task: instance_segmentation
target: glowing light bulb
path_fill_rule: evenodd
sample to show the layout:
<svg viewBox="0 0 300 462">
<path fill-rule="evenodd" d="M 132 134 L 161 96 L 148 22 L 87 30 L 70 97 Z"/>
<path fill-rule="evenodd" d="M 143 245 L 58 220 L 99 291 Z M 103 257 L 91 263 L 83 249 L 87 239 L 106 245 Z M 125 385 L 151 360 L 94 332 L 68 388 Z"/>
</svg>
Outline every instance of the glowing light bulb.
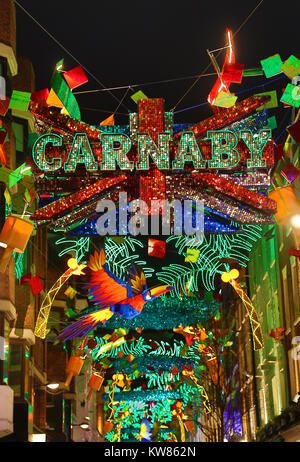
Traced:
<svg viewBox="0 0 300 462">
<path fill-rule="evenodd" d="M 230 281 L 231 277 L 229 273 L 226 272 L 222 274 L 221 277 L 222 281 L 226 283 L 228 283 Z"/>
<path fill-rule="evenodd" d="M 229 274 L 232 279 L 237 279 L 239 276 L 239 271 L 236 269 L 232 269 Z"/>
<path fill-rule="evenodd" d="M 67 263 L 68 267 L 72 269 L 76 269 L 78 267 L 78 263 L 76 258 L 71 258 L 69 259 L 68 259 Z"/>
<path fill-rule="evenodd" d="M 55 390 L 59 388 L 59 383 L 49 383 L 51 384 L 47 384 L 47 387 L 52 390 Z"/>
<path fill-rule="evenodd" d="M 296 214 L 298 215 L 294 215 L 291 219 L 291 225 L 295 228 L 300 229 L 300 214 Z"/>
</svg>

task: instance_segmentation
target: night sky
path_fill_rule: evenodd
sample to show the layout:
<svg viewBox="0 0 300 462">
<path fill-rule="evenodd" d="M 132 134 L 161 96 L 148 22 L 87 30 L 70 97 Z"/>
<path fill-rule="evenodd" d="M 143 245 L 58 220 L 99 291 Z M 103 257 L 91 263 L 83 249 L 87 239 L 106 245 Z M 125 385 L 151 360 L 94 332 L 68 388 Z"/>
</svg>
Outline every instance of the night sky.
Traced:
<svg viewBox="0 0 300 462">
<path fill-rule="evenodd" d="M 86 2 L 76 2 L 68 0 L 55 0 L 40 2 L 17 0 L 23 6 L 93 74 L 107 87 L 119 86 L 199 75 L 210 62 L 206 49 L 213 50 L 226 45 L 225 26 L 236 32 L 260 0 L 220 2 L 152 0 L 151 2 L 133 0 L 108 2 L 93 0 Z M 278 52 L 285 61 L 292 53 L 300 58 L 299 27 L 300 4 L 296 2 L 286 4 L 265 0 L 236 35 L 234 41 L 236 61 L 245 64 L 245 68 L 260 67 L 260 60 Z M 65 71 L 79 65 L 65 52 L 17 6 L 17 52 L 32 60 L 36 76 L 36 89 L 50 87 L 51 76 L 55 65 L 61 58 L 65 58 Z M 118 103 L 107 91 L 77 96 L 84 121 L 96 125 L 116 110 Z M 187 79 L 174 82 L 136 87 L 135 91 L 140 89 L 149 97 L 164 97 L 166 110 L 172 109 L 195 79 Z M 277 89 L 279 99 L 288 79 L 284 77 L 271 84 L 264 76 L 243 78 L 242 85 L 232 84 L 230 90 L 235 93 L 262 84 L 266 85 L 239 95 L 238 101 L 255 93 Z M 176 109 L 181 110 L 204 102 L 217 77 L 202 77 Z M 177 113 L 174 118 L 175 122 L 197 122 L 213 114 L 208 104 L 194 109 Z M 277 116 L 279 128 L 272 134 L 277 137 L 291 120 L 291 109 L 284 109 L 280 102 L 279 108 L 269 114 Z M 129 96 L 134 92 L 130 90 L 118 112 L 125 114 L 136 111 L 136 106 Z M 102 87 L 89 75 L 89 82 L 73 91 L 95 90 Z M 128 116 L 116 115 L 116 124 L 128 124 Z M 112 91 L 118 99 L 122 98 L 126 89 Z M 226 51 L 222 51 L 217 59 L 221 68 Z M 211 64 L 207 72 L 215 72 Z"/>
</svg>

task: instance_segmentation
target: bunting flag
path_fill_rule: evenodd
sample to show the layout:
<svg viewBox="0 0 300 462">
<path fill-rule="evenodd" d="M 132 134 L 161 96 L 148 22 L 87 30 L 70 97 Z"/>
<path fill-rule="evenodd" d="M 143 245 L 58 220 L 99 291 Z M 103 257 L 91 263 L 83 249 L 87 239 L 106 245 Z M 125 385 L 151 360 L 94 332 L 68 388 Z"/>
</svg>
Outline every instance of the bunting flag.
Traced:
<svg viewBox="0 0 300 462">
<path fill-rule="evenodd" d="M 279 54 L 275 54 L 275 55 L 269 57 L 265 59 L 260 61 L 263 70 L 265 74 L 266 78 L 269 78 L 279 74 L 282 72 L 281 67 L 283 63 Z"/>
<path fill-rule="evenodd" d="M 241 83 L 243 75 L 244 65 L 245 64 L 235 63 L 226 63 L 223 70 L 222 77 L 226 82 L 235 83 Z"/>
<path fill-rule="evenodd" d="M 291 55 L 282 65 L 280 69 L 286 75 L 291 79 L 292 79 L 300 74 L 300 60 L 293 55 Z"/>
<path fill-rule="evenodd" d="M 64 293 L 68 298 L 73 299 L 77 293 L 77 292 L 72 286 L 68 286 L 68 287 Z"/>
<path fill-rule="evenodd" d="M 288 133 L 290 134 L 296 143 L 300 143 L 300 120 L 298 120 L 298 121 L 291 125 L 287 128 Z"/>
<path fill-rule="evenodd" d="M 269 109 L 274 108 L 278 106 L 277 94 L 276 90 L 271 91 L 257 94 L 254 95 L 255 97 L 270 96 L 270 100 L 267 102 L 265 106 L 261 106 L 262 107 L 257 108 L 257 111 L 261 111 L 265 109 L 263 108 Z"/>
<path fill-rule="evenodd" d="M 31 101 L 39 103 L 46 103 L 49 96 L 49 92 L 48 88 L 47 88 L 35 92 L 31 94 Z"/>
<path fill-rule="evenodd" d="M 31 93 L 19 91 L 20 90 L 13 90 L 10 100 L 9 105 L 9 109 L 15 109 L 23 111 L 27 111 L 29 105 L 31 94 Z"/>
<path fill-rule="evenodd" d="M 64 73 L 64 77 L 68 85 L 71 90 L 89 81 L 84 72 L 84 71 L 80 65 Z"/>
<path fill-rule="evenodd" d="M 114 121 L 114 114 L 113 114 L 107 118 L 100 123 L 100 127 L 101 125 L 106 126 L 113 126 L 115 124 Z"/>
<path fill-rule="evenodd" d="M 295 107 L 299 108 L 300 106 L 300 87 L 296 86 L 292 84 L 288 83 L 282 96 L 280 100 L 280 101 L 288 104 Z"/>
<path fill-rule="evenodd" d="M 63 78 L 61 73 L 56 70 L 53 75 L 51 81 L 51 88 L 62 104 L 62 106 L 73 119 L 81 120 L 81 116 L 79 106 L 74 95 L 73 94 L 67 83 Z M 51 90 L 50 93 L 51 95 Z"/>
<path fill-rule="evenodd" d="M 226 91 L 221 90 L 218 94 L 213 104 L 215 106 L 227 108 L 232 107 L 235 103 L 237 99 L 237 97 L 233 94 L 230 93 Z"/>
<path fill-rule="evenodd" d="M 132 95 L 131 94 L 131 98 L 137 105 L 138 103 L 141 99 L 148 99 L 146 95 L 141 91 L 139 91 L 137 92 Z"/>
</svg>

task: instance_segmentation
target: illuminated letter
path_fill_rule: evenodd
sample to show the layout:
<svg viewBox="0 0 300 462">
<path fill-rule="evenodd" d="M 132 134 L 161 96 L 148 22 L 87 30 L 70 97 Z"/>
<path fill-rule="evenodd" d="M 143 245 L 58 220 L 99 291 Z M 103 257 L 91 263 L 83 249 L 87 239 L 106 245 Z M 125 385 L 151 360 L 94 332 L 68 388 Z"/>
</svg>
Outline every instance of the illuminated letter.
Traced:
<svg viewBox="0 0 300 462">
<path fill-rule="evenodd" d="M 265 147 L 267 142 L 271 137 L 271 129 L 263 129 L 265 130 L 260 130 L 258 134 L 254 135 L 250 130 L 244 130 L 240 132 L 240 138 L 242 138 L 249 149 L 251 154 L 251 159 L 247 159 L 247 167 L 251 168 L 252 167 L 266 167 L 266 160 L 262 158 L 262 152 Z"/>
<path fill-rule="evenodd" d="M 201 152 L 197 143 L 193 132 L 186 132 L 182 134 L 179 144 L 177 152 L 176 157 L 172 163 L 172 169 L 183 169 L 185 162 L 189 162 L 189 161 L 193 162 L 195 169 L 201 169 L 206 167 L 206 161 L 202 157 Z"/>
<path fill-rule="evenodd" d="M 104 236 L 107 234 L 110 235 L 116 235 L 116 208 L 114 202 L 106 199 L 102 199 L 97 203 L 96 210 L 99 213 L 104 213 L 97 220 L 96 225 L 96 229 L 99 235 Z"/>
<path fill-rule="evenodd" d="M 67 160 L 64 164 L 64 170 L 67 172 L 74 172 L 76 169 L 78 163 L 84 163 L 87 171 L 93 172 L 98 170 L 98 165 L 94 157 L 88 138 L 86 134 L 79 134 L 77 133 L 74 138 L 72 146 Z"/>
<path fill-rule="evenodd" d="M 150 154 L 158 169 L 169 169 L 169 145 L 170 135 L 167 133 L 158 134 L 158 147 L 149 134 L 138 134 L 138 160 L 135 167 L 139 170 L 149 170 L 149 156 Z"/>
<path fill-rule="evenodd" d="M 102 155 L 101 170 L 116 170 L 116 160 L 121 170 L 134 170 L 134 162 L 130 161 L 129 160 L 126 155 L 131 148 L 131 140 L 127 135 L 123 134 L 101 134 L 102 146 Z M 120 146 L 116 146 L 117 143 Z"/>
<path fill-rule="evenodd" d="M 212 140 L 212 159 L 208 161 L 208 167 L 211 168 L 227 168 L 227 169 L 235 167 L 239 163 L 240 157 L 239 152 L 235 148 L 237 141 L 237 137 L 234 132 L 228 131 L 207 131 L 207 138 Z M 228 157 L 224 159 L 223 157 L 224 153 Z"/>
<path fill-rule="evenodd" d="M 55 146 L 62 146 L 62 137 L 58 135 L 54 134 L 45 134 L 37 139 L 33 147 L 32 155 L 33 159 L 36 164 L 40 169 L 45 171 L 52 172 L 61 168 L 62 162 L 61 158 L 53 158 L 51 162 L 47 162 L 45 155 L 45 150 L 47 143 L 51 143 Z"/>
</svg>

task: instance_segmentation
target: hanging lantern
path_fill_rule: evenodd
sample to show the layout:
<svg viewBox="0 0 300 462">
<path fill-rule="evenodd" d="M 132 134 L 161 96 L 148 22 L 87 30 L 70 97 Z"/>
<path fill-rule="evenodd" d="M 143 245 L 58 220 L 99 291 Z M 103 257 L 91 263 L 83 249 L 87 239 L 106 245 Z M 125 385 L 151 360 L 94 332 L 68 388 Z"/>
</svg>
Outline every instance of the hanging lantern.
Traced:
<svg viewBox="0 0 300 462">
<path fill-rule="evenodd" d="M 274 216 L 278 225 L 283 225 L 287 223 L 292 216 L 296 214 L 300 214 L 300 204 L 297 199 L 292 187 L 290 186 L 284 186 L 286 187 L 277 188 L 268 194 L 268 197 L 273 200 L 277 202 L 277 212 Z"/>
<path fill-rule="evenodd" d="M 1 231 L 0 236 L 0 243 L 1 247 L 0 258 L 0 272 L 3 273 L 8 265 L 10 259 L 13 252 L 24 253 L 29 239 L 33 230 L 34 226 L 33 224 L 21 218 L 13 216 L 8 216 Z"/>
<path fill-rule="evenodd" d="M 66 368 L 66 372 L 68 375 L 65 384 L 66 387 L 68 387 L 73 377 L 73 376 L 77 376 L 80 374 L 82 367 L 84 363 L 84 358 L 81 356 L 82 352 L 80 349 L 79 351 L 74 354 L 76 355 L 72 355 L 69 360 Z"/>
<path fill-rule="evenodd" d="M 87 398 L 88 402 L 89 401 L 94 391 L 99 391 L 104 380 L 104 376 L 102 374 L 101 376 L 101 371 L 97 372 L 93 372 L 90 378 L 88 385 L 90 388 Z"/>
</svg>

